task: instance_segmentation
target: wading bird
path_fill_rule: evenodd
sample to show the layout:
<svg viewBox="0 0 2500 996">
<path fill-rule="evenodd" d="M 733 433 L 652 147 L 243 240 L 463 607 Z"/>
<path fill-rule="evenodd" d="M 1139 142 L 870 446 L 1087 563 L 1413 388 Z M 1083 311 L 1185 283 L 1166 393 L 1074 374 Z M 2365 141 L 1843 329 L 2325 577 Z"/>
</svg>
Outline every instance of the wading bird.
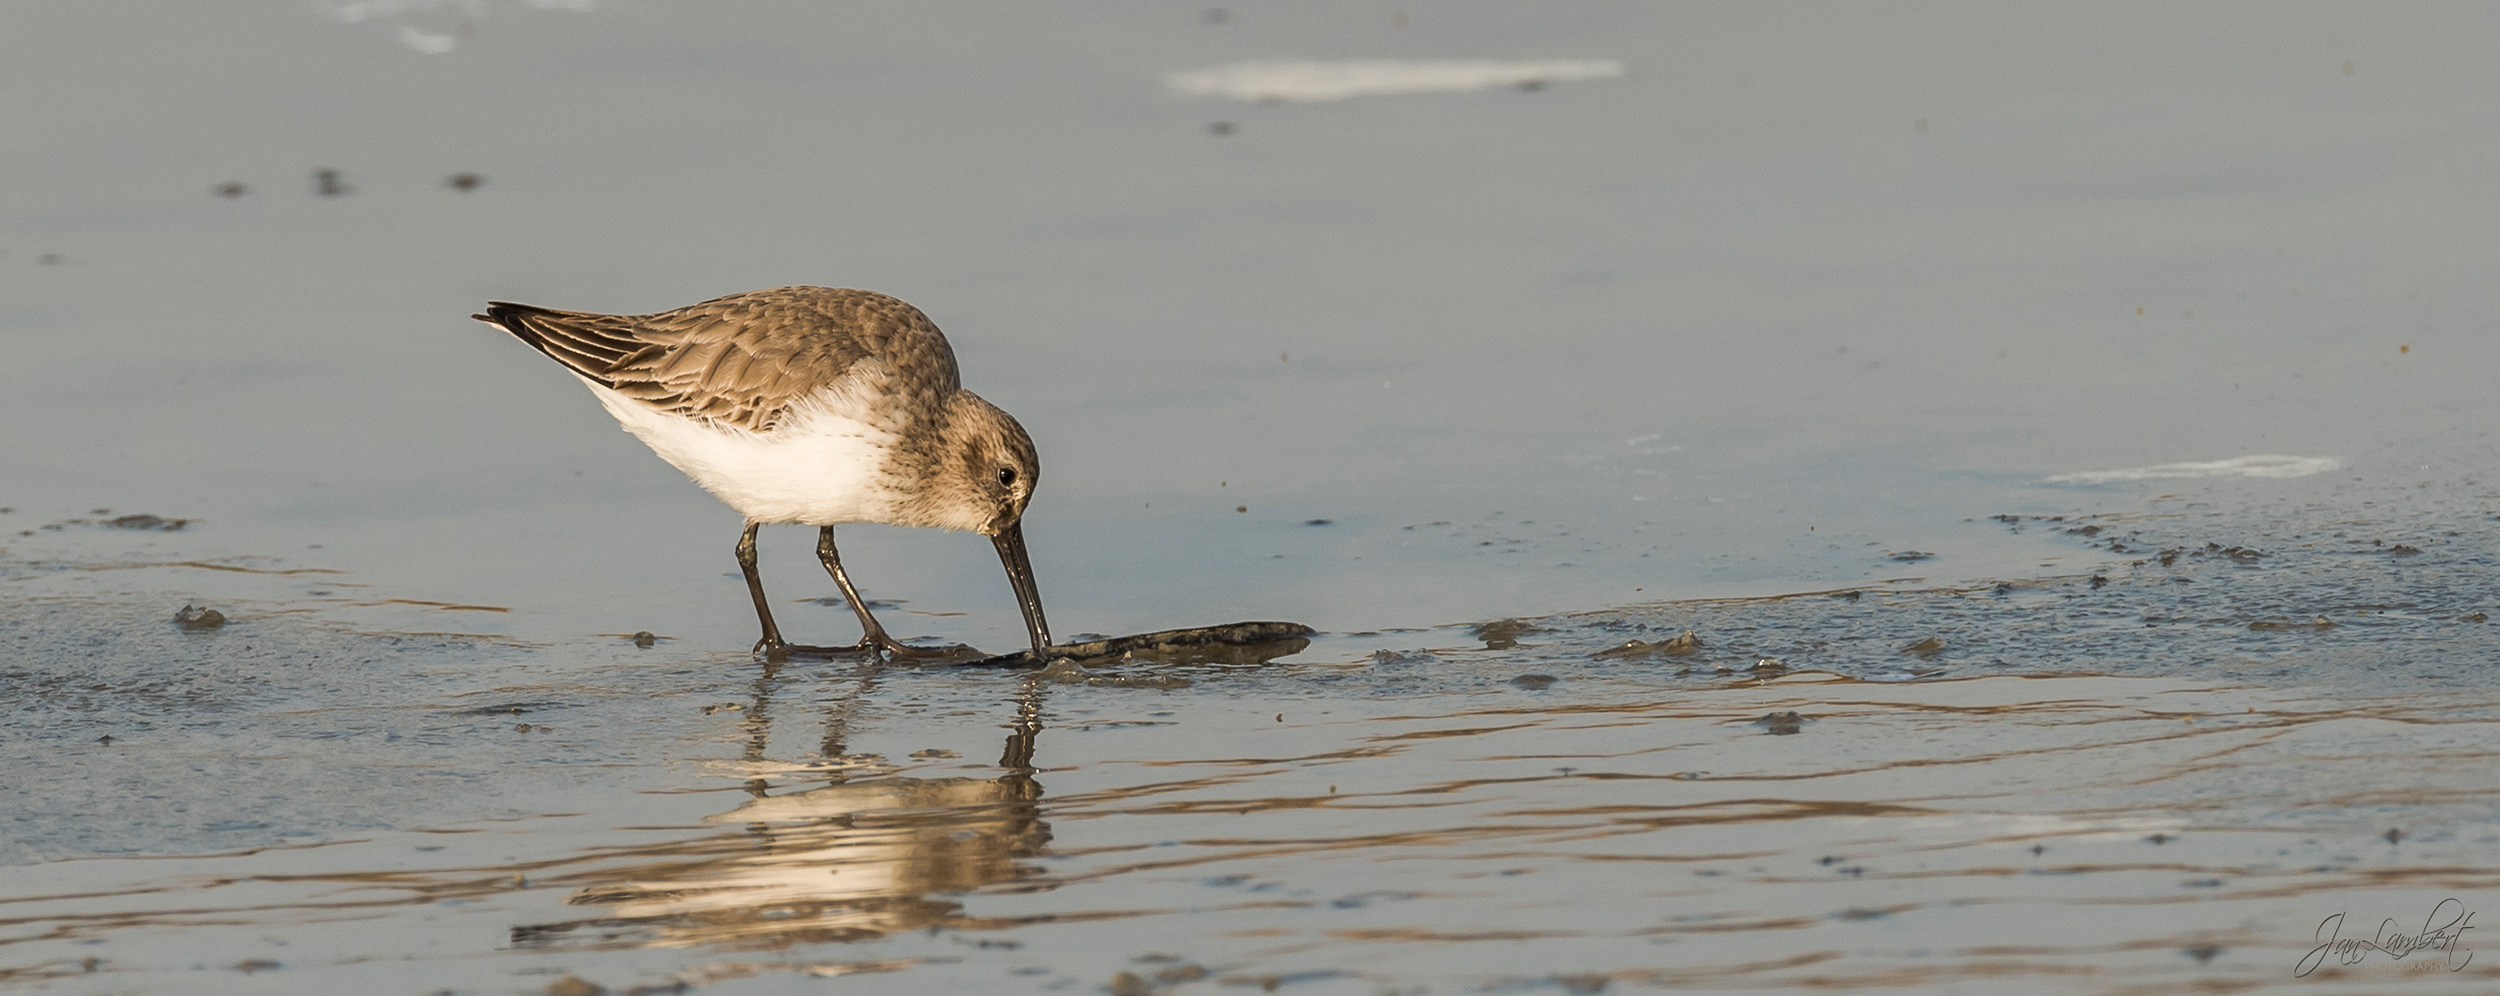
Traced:
<svg viewBox="0 0 2500 996">
<path fill-rule="evenodd" d="M 1036 659 L 1044 658 L 1050 639 L 1019 523 L 1038 479 L 1038 458 L 1027 432 L 1004 411 L 961 387 L 954 354 L 940 330 L 917 308 L 887 295 L 857 290 L 794 286 L 735 294 L 663 313 L 609 316 L 493 301 L 475 319 L 495 325 L 560 363 L 584 382 L 624 428 L 746 518 L 735 549 L 763 631 L 755 649 L 770 654 L 855 652 L 926 655 L 947 653 L 900 643 L 876 621 L 840 563 L 833 534 L 837 523 L 869 522 L 976 532 L 991 537 L 1014 589 Z M 785 643 L 771 614 L 756 567 L 755 541 L 759 525 L 787 523 L 819 526 L 818 556 L 859 619 L 865 635 L 855 647 L 809 647 Z"/>
</svg>

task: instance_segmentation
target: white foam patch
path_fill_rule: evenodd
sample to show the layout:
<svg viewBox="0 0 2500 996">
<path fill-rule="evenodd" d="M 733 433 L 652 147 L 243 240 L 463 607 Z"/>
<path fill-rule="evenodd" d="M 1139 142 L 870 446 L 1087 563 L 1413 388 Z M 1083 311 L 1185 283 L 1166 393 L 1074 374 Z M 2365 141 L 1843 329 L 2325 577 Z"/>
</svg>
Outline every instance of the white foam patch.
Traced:
<svg viewBox="0 0 2500 996">
<path fill-rule="evenodd" d="M 1372 95 L 1462 92 L 1488 88 L 1619 77 L 1625 68 L 1618 60 L 1491 61 L 1487 60 L 1382 60 L 1247 62 L 1167 76 L 1166 85 L 1176 92 L 1193 96 L 1223 97 L 1247 101 L 1325 102 Z"/>
<path fill-rule="evenodd" d="M 2333 470 L 2342 465 L 2335 458 L 2282 455 L 2250 455 L 2225 460 L 2205 462 L 2188 462 L 2055 475 L 2046 479 L 2053 483 L 2096 483 L 2167 478 L 2188 478 L 2230 476 L 2266 478 L 2296 478 Z"/>
<path fill-rule="evenodd" d="M 310 6 L 317 13 L 335 22 L 348 25 L 373 24 L 392 26 L 399 42 L 413 51 L 431 55 L 447 54 L 458 48 L 460 38 L 474 28 L 471 23 L 494 12 L 495 0 L 311 0 Z M 589 13 L 597 0 L 519 0 L 518 6 L 533 10 L 548 10 Z M 431 30 L 411 24 L 388 24 L 409 19 L 429 20 L 443 30 Z M 509 0 L 502 0 L 505 7 L 514 6 Z"/>
<path fill-rule="evenodd" d="M 398 29 L 398 36 L 402 43 L 413 50 L 426 54 L 446 54 L 457 48 L 457 38 L 454 34 L 425 32 L 414 27 L 402 25 Z"/>
</svg>

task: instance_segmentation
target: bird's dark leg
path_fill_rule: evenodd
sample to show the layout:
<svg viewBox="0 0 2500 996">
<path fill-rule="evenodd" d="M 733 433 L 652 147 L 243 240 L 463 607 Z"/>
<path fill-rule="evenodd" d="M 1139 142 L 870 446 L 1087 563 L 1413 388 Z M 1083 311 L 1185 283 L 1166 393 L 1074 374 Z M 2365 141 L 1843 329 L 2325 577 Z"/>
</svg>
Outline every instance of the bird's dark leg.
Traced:
<svg viewBox="0 0 2500 996">
<path fill-rule="evenodd" d="M 757 569 L 755 544 L 759 523 L 750 520 L 745 526 L 743 533 L 735 548 L 736 559 L 741 567 L 760 621 L 762 634 L 754 649 L 770 656 L 778 656 L 786 653 L 787 647 L 772 617 Z"/>
<path fill-rule="evenodd" d="M 857 648 L 863 650 L 881 650 L 899 656 L 951 656 L 953 650 L 913 647 L 893 639 L 875 619 L 840 563 L 832 526 L 822 526 L 817 547 L 819 558 L 856 614 L 863 628 L 863 637 Z"/>
</svg>

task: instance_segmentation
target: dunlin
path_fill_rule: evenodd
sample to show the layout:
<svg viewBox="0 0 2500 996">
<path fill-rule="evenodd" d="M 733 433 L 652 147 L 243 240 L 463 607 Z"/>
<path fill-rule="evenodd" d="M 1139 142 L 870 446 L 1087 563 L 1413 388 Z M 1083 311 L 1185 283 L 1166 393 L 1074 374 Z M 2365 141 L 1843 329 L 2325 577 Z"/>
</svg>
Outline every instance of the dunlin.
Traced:
<svg viewBox="0 0 2500 996">
<path fill-rule="evenodd" d="M 498 326 L 568 368 L 625 428 L 747 519 L 735 551 L 762 627 L 757 649 L 766 653 L 863 651 L 910 655 L 933 653 L 895 641 L 875 619 L 840 563 L 833 534 L 837 523 L 869 522 L 970 531 L 991 537 L 1019 601 L 1036 659 L 1043 656 L 1050 639 L 1019 524 L 1039 475 L 1036 452 L 1028 435 L 1011 416 L 961 386 L 955 358 L 944 335 L 920 310 L 898 299 L 869 291 L 798 286 L 736 294 L 653 315 L 606 315 L 492 301 L 476 319 Z M 783 641 L 756 570 L 755 535 L 764 523 L 820 526 L 817 553 L 865 630 L 855 647 L 805 647 Z"/>
</svg>

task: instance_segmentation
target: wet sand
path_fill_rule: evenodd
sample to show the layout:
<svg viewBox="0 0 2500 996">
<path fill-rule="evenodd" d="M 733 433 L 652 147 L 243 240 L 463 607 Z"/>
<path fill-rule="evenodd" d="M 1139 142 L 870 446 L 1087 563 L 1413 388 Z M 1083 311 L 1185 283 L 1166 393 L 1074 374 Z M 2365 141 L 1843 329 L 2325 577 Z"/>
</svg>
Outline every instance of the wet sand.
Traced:
<svg viewBox="0 0 2500 996">
<path fill-rule="evenodd" d="M 2078 991 L 2413 984 L 2462 993 L 2491 984 L 2470 942 L 2397 961 L 2370 953 L 2296 981 L 2321 917 L 2414 925 L 2450 897 L 2472 909 L 2493 890 L 2492 702 L 2306 697 L 2275 690 L 2134 677 L 2003 677 L 1881 684 L 1810 672 L 1664 688 L 1651 675 L 1578 678 L 1529 693 L 1504 680 L 1517 662 L 1462 649 L 1430 662 L 1198 671 L 1192 693 L 1079 684 L 1017 688 L 988 676 L 775 671 L 741 696 L 717 685 L 600 709 L 570 684 L 497 691 L 570 700 L 464 722 L 435 711 L 430 732 L 466 741 L 465 808 L 486 794 L 538 805 L 439 825 L 348 793 L 283 797 L 291 818 L 389 823 L 297 844 L 184 857 L 88 858 L 18 867 L 8 874 L 9 981 L 61 992 L 224 990 L 331 992 L 425 980 L 426 991 L 530 992 L 569 974 L 618 990 L 782 991 L 788 977 L 894 972 L 912 988 L 1096 990 L 1125 974 L 1321 992 L 1456 991 L 1548 985 L 1751 989 L 2036 984 Z M 171 746 L 142 735 L 57 760 L 100 775 L 106 749 L 161 769 L 184 761 Z M 600 730 L 631 723 L 675 757 L 635 764 Z M 1029 768 L 1008 722 L 1022 708 L 1039 719 Z M 107 826 L 136 800 L 87 803 Z M 1804 719 L 1793 736 L 1762 720 L 1788 712 Z"/>
<path fill-rule="evenodd" d="M 336 991 L 424 981 L 425 991 L 559 993 L 570 977 L 617 992 L 781 992 L 809 978 L 874 973 L 916 990 L 1355 992 L 2050 988 L 2066 991 L 2480 991 L 2500 967 L 2474 955 L 2473 915 L 2500 884 L 2499 694 L 2463 667 L 2489 658 L 2491 627 L 2452 612 L 2488 598 L 2490 530 L 2455 531 L 2433 552 L 2364 555 L 2286 534 L 2260 557 L 2185 542 L 2201 529 L 2265 519 L 2241 508 L 2208 522 L 2142 513 L 1972 524 L 1974 530 L 2053 528 L 2070 543 L 2146 547 L 2104 573 L 1940 586 L 1912 582 L 1317 638 L 1280 660 L 1108 657 L 1041 670 L 755 658 L 610 635 L 546 644 L 366 627 L 377 610 L 414 623 L 484 606 L 232 600 L 216 630 L 185 628 L 157 603 L 45 591 L 111 573 L 124 594 L 201 571 L 200 566 L 12 564 L 0 632 L 22 648 L 7 676 L 23 707 L 4 767 L 17 812 L 0 889 L 0 982 L 39 991 Z M 2395 957 L 2332 939 L 2441 932 L 2455 940 Z M 2441 600 L 2352 604 L 2377 587 Z M 224 572 L 242 581 L 291 585 L 288 574 Z M 2328 681 L 2310 662 L 2356 658 Z"/>
</svg>

